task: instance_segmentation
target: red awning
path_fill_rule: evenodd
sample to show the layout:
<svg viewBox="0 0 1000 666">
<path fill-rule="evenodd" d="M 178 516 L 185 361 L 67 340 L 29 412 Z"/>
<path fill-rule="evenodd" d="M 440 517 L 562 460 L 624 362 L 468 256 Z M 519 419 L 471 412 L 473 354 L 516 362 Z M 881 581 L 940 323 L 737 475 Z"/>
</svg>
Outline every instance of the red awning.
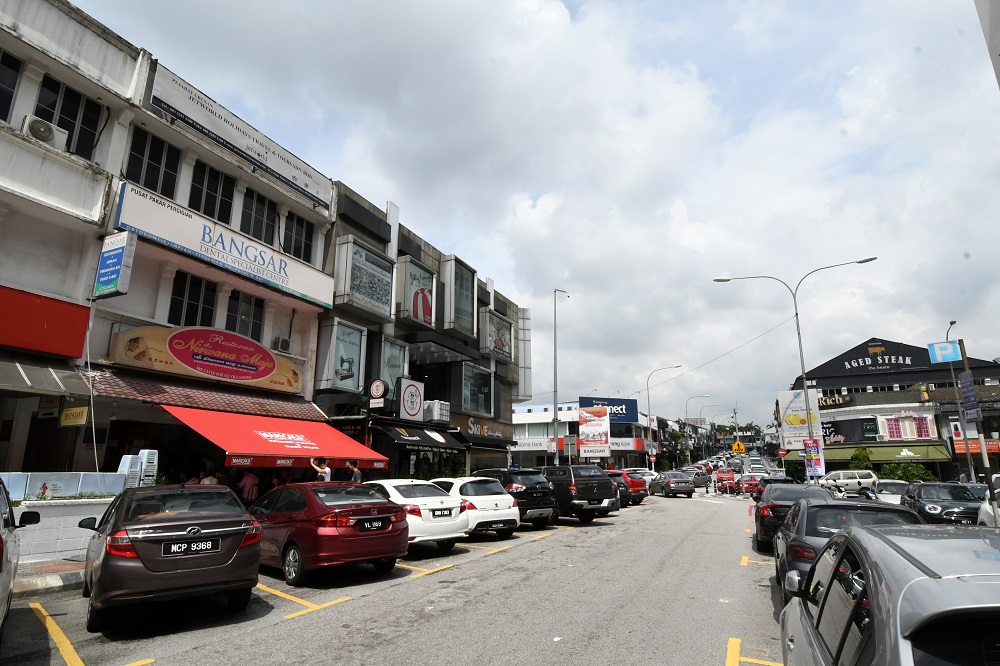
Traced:
<svg viewBox="0 0 1000 666">
<path fill-rule="evenodd" d="M 358 460 L 359 467 L 384 468 L 388 459 L 323 422 L 307 421 L 195 409 L 166 405 L 160 406 L 226 452 L 228 465 L 248 467 L 294 467 L 307 466 L 310 457 L 324 457 L 331 461 Z"/>
</svg>

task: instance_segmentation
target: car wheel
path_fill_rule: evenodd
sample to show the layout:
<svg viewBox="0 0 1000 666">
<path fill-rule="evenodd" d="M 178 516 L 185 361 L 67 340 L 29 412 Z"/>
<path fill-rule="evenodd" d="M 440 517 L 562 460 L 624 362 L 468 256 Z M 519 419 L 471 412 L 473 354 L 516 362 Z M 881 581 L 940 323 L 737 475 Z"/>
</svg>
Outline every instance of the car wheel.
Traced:
<svg viewBox="0 0 1000 666">
<path fill-rule="evenodd" d="M 642 504 L 643 499 L 639 499 L 633 502 L 631 503 L 637 506 L 641 504 Z"/>
<path fill-rule="evenodd" d="M 98 633 L 103 631 L 107 624 L 107 619 L 108 609 L 97 609 L 94 605 L 94 597 L 90 596 L 88 603 L 86 622 L 86 630 L 91 633 Z"/>
<path fill-rule="evenodd" d="M 761 548 L 760 547 L 760 542 L 756 533 L 754 533 L 752 537 L 752 549 L 759 552 Z"/>
<path fill-rule="evenodd" d="M 621 508 L 627 508 L 630 504 L 630 500 L 626 499 L 622 499 L 621 498 L 620 503 Z"/>
<path fill-rule="evenodd" d="M 245 588 L 226 592 L 225 596 L 229 609 L 234 612 L 240 612 L 245 611 L 249 604 L 252 596 L 252 588 Z"/>
<path fill-rule="evenodd" d="M 396 558 L 384 558 L 386 559 L 377 560 L 372 563 L 377 574 L 386 574 L 392 571 L 396 564 Z"/>
<path fill-rule="evenodd" d="M 301 550 L 294 544 L 287 547 L 284 554 L 282 562 L 282 568 L 285 580 L 290 586 L 298 586 L 302 585 L 306 576 Z"/>
<path fill-rule="evenodd" d="M 584 524 L 588 524 L 592 522 L 595 518 L 595 514 L 588 512 L 582 512 L 577 514 L 577 517 L 580 523 Z"/>
<path fill-rule="evenodd" d="M 550 517 L 550 525 L 557 525 L 560 518 L 560 513 L 558 507 L 554 507 L 552 513 Z"/>
<path fill-rule="evenodd" d="M 551 519 L 549 518 L 542 518 L 540 519 L 536 519 L 531 521 L 532 526 L 536 529 L 543 529 L 548 526 Z"/>
<path fill-rule="evenodd" d="M 691 498 L 693 497 L 693 493 L 688 493 L 687 492 L 686 497 Z"/>
<path fill-rule="evenodd" d="M 507 529 L 497 530 L 496 533 L 499 538 L 504 539 L 508 539 L 512 537 L 515 531 L 513 528 L 509 528 Z"/>
<path fill-rule="evenodd" d="M 444 552 L 448 552 L 452 550 L 456 544 L 456 540 L 452 539 L 451 540 L 441 541 L 436 542 L 440 550 Z"/>
</svg>

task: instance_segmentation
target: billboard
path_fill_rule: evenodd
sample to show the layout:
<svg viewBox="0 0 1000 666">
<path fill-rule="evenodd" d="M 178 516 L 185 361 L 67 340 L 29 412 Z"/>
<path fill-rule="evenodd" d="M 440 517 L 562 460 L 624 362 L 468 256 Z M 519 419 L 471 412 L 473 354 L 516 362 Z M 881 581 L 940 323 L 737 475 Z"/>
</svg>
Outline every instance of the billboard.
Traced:
<svg viewBox="0 0 1000 666">
<path fill-rule="evenodd" d="M 620 423 L 639 423 L 639 413 L 636 399 L 622 399 L 579 396 L 579 405 L 581 409 L 589 407 L 606 407 L 608 416 L 611 422 Z"/>
<path fill-rule="evenodd" d="M 800 390 L 778 392 L 778 405 L 783 447 L 790 450 L 800 450 L 804 448 L 803 441 L 809 438 L 809 424 L 807 420 L 806 405 L 804 393 Z M 819 409 L 819 392 L 815 389 L 809 389 L 809 407 L 811 414 L 813 436 L 820 439 L 823 433 Z"/>
<path fill-rule="evenodd" d="M 579 408 L 579 424 L 578 445 L 580 458 L 610 457 L 610 420 L 607 406 L 596 406 L 584 407 Z"/>
</svg>

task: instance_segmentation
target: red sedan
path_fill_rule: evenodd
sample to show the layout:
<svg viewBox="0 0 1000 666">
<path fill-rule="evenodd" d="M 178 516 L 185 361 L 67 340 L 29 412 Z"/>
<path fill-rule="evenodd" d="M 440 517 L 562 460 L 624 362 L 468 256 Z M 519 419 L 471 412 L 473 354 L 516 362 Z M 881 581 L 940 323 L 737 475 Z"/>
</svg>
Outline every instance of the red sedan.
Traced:
<svg viewBox="0 0 1000 666">
<path fill-rule="evenodd" d="M 302 585 L 310 570 L 349 563 L 371 563 L 379 573 L 387 573 L 393 569 L 397 558 L 407 554 L 409 530 L 404 507 L 390 501 L 367 486 L 348 482 L 311 482 L 284 485 L 269 492 L 251 506 L 248 512 L 262 525 L 261 563 L 281 568 L 289 585 Z"/>
<path fill-rule="evenodd" d="M 746 493 L 752 493 L 756 491 L 760 480 L 767 475 L 755 473 L 742 475 L 737 482 L 739 485 L 741 492 Z"/>
<path fill-rule="evenodd" d="M 721 467 L 716 472 L 716 481 L 719 486 L 727 482 L 734 481 L 735 475 L 733 469 L 726 467 Z"/>
</svg>

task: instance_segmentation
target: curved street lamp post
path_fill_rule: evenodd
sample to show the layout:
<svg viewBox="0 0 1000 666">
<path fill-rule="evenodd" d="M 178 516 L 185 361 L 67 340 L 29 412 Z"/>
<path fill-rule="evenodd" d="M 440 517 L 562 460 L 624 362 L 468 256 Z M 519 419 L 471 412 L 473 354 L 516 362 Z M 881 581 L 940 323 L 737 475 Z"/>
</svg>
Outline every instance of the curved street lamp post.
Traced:
<svg viewBox="0 0 1000 666">
<path fill-rule="evenodd" d="M 554 464 L 559 466 L 558 431 L 557 363 L 557 297 L 558 293 L 564 293 L 568 299 L 570 295 L 567 291 L 559 289 L 553 289 L 553 300 L 553 427 L 553 439 L 555 447 Z M 569 452 L 567 448 L 567 461 L 569 458 Z"/>
<path fill-rule="evenodd" d="M 810 442 L 815 440 L 809 396 L 801 334 L 800 320 L 797 299 L 797 292 L 805 278 L 819 271 L 854 264 L 862 264 L 872 262 L 878 258 L 873 256 L 858 260 L 820 267 L 808 272 L 799 280 L 794 289 L 787 282 L 772 276 L 764 275 L 733 277 L 719 277 L 714 279 L 715 282 L 728 282 L 734 280 L 759 279 L 768 279 L 776 281 L 784 285 L 792 297 L 799 355 L 803 394 L 805 398 L 807 429 Z M 807 466 L 807 480 L 809 479 Z"/>
<path fill-rule="evenodd" d="M 703 417 L 703 413 L 704 409 L 711 407 L 715 407 L 720 406 L 717 404 L 712 404 L 703 406 L 699 410 L 699 419 L 700 423 L 704 424 Z M 707 457 L 706 452 L 706 443 L 703 439 L 702 447 L 702 451 L 703 457 Z M 706 430 L 706 440 L 707 438 L 707 428 L 703 428 Z"/>
<path fill-rule="evenodd" d="M 687 462 L 690 463 L 690 450 L 691 446 L 690 433 L 690 426 L 688 418 L 688 406 L 691 400 L 699 398 L 703 398 L 712 397 L 708 394 L 690 396 L 685 403 L 685 439 L 687 451 Z"/>
<path fill-rule="evenodd" d="M 649 383 L 652 376 L 655 372 L 668 369 L 676 369 L 682 367 L 679 365 L 675 365 L 673 366 L 668 366 L 655 369 L 648 374 L 646 383 L 647 403 L 647 428 L 649 432 L 649 437 L 650 441 L 653 441 L 652 427 L 652 418 L 650 402 Z M 649 462 L 649 468 L 652 472 L 655 463 Z M 651 455 L 647 448 L 647 456 Z"/>
</svg>

